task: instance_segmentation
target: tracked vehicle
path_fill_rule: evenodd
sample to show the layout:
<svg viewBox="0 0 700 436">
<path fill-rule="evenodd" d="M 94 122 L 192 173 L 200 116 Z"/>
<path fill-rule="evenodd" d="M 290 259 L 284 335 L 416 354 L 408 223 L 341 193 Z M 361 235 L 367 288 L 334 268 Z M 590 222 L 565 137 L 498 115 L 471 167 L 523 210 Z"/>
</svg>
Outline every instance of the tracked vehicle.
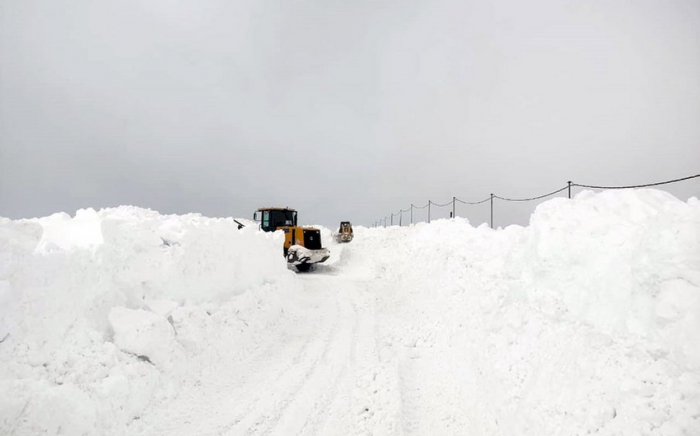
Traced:
<svg viewBox="0 0 700 436">
<path fill-rule="evenodd" d="M 330 256 L 330 251 L 322 246 L 320 230 L 312 227 L 301 227 L 297 225 L 297 211 L 290 208 L 263 207 L 257 210 L 254 215 L 254 220 L 260 222 L 260 228 L 266 232 L 273 232 L 281 229 L 285 234 L 285 239 L 283 247 L 283 251 L 288 263 L 295 266 L 298 271 L 303 272 L 309 271 L 314 264 L 325 262 Z"/>
<path fill-rule="evenodd" d="M 348 221 L 341 221 L 338 232 L 334 235 L 337 243 L 345 243 L 349 242 L 353 240 L 354 235 L 351 223 Z"/>
</svg>

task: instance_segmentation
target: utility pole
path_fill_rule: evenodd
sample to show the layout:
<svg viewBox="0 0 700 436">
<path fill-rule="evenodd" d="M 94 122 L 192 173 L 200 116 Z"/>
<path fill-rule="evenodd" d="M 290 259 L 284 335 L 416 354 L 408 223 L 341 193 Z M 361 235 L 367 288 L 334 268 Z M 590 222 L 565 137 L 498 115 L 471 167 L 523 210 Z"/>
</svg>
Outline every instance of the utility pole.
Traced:
<svg viewBox="0 0 700 436">
<path fill-rule="evenodd" d="M 490 197 L 491 215 L 490 226 L 493 230 L 493 206 L 494 194 L 492 193 L 491 192 Z"/>
</svg>

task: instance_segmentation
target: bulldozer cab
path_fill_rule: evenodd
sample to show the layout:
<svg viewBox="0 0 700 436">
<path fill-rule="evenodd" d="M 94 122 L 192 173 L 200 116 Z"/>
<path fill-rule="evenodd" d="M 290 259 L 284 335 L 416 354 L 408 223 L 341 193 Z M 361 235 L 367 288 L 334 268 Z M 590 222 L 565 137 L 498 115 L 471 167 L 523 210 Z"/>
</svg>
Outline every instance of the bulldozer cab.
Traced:
<svg viewBox="0 0 700 436">
<path fill-rule="evenodd" d="M 352 241 L 353 237 L 354 237 L 352 227 L 350 221 L 341 221 L 338 232 L 335 234 L 335 238 L 338 243 L 346 243 Z"/>
<path fill-rule="evenodd" d="M 297 214 L 296 210 L 285 208 L 260 208 L 254 215 L 254 220 L 257 221 L 259 220 L 261 224 L 261 229 L 266 232 L 273 232 L 282 227 L 297 227 Z"/>
</svg>

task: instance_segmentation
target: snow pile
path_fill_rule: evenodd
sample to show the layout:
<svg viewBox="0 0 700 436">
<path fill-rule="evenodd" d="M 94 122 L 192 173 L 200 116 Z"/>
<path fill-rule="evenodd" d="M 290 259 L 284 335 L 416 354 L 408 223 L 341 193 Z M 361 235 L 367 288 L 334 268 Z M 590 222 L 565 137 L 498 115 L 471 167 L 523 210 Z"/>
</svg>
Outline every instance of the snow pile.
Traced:
<svg viewBox="0 0 700 436">
<path fill-rule="evenodd" d="M 194 315 L 213 319 L 198 323 L 216 325 L 214 313 L 250 305 L 249 298 L 257 298 L 257 309 L 248 313 L 269 311 L 268 316 L 258 321 L 261 329 L 273 319 L 280 303 L 273 296 L 279 290 L 295 286 L 293 273 L 288 271 L 280 249 L 282 235 L 262 233 L 252 226 L 239 230 L 231 219 L 209 219 L 197 215 L 167 216 L 139 208 L 124 207 L 99 211 L 81 209 L 73 219 L 65 213 L 35 220 L 0 221 L 0 341 L 0 434 L 60 433 L 65 434 L 101 433 L 137 417 L 148 403 L 172 396 L 189 363 L 207 340 L 198 333 L 188 332 L 188 319 Z"/>
<path fill-rule="evenodd" d="M 683 367 L 700 369 L 700 331 L 700 203 L 695 198 L 684 204 L 663 191 L 650 190 L 634 192 L 583 193 L 572 202 L 560 199 L 543 204 L 533 217 L 521 258 L 529 260 L 527 278 L 534 294 L 533 300 L 544 305 L 556 301 L 560 305 L 546 307 L 552 313 L 568 314 L 607 334 L 628 333 L 654 340 Z"/>
<path fill-rule="evenodd" d="M 442 403 L 409 425 L 418 434 L 427 434 L 451 421 L 468 427 L 476 434 L 658 434 L 671 435 L 694 434 L 700 427 L 700 203 L 696 198 L 684 203 L 664 192 L 653 190 L 595 193 L 583 192 L 573 200 L 557 199 L 542 204 L 533 215 L 529 228 L 514 226 L 494 231 L 485 226 L 474 228 L 464 219 L 438 221 L 409 228 L 361 229 L 344 254 L 358 276 L 374 277 L 373 286 L 381 295 L 380 336 L 400 373 L 411 374 L 407 387 L 423 377 L 427 378 L 412 389 L 441 399 Z M 409 394 L 402 401 L 409 410 L 413 401 Z M 374 253 L 371 259 L 361 259 L 362 253 Z"/>
<path fill-rule="evenodd" d="M 0 220 L 0 413 L 0 434 L 168 434 L 172 433 L 243 434 L 440 434 L 549 435 L 696 434 L 700 423 L 700 202 L 695 198 L 684 202 L 656 189 L 579 194 L 574 200 L 555 199 L 538 206 L 528 226 L 493 230 L 484 225 L 475 228 L 462 218 L 388 229 L 355 228 L 355 239 L 349 244 L 333 245 L 328 228 L 321 231 L 334 256 L 312 274 L 297 276 L 288 270 L 280 251 L 281 235 L 261 233 L 253 226 L 239 230 L 231 219 L 209 219 L 197 215 L 167 216 L 137 208 L 79 211 L 73 219 L 63 213 L 36 220 Z"/>
</svg>

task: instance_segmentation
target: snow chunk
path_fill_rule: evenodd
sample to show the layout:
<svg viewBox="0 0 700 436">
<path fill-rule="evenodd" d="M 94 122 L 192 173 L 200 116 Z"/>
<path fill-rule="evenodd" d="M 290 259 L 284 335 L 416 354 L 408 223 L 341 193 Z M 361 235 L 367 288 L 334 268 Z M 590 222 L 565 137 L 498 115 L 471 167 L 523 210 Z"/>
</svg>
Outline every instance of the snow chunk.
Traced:
<svg viewBox="0 0 700 436">
<path fill-rule="evenodd" d="M 101 220 L 96 211 L 91 209 L 81 209 L 77 211 L 74 218 L 65 213 L 58 213 L 38 220 L 44 230 L 43 236 L 38 248 L 40 252 L 47 252 L 58 249 L 67 250 L 75 248 L 85 248 L 98 246 L 103 243 L 103 239 L 101 229 Z"/>
<path fill-rule="evenodd" d="M 114 341 L 118 348 L 124 351 L 138 356 L 143 359 L 147 359 L 159 368 L 166 371 L 171 369 L 185 358 L 182 350 L 175 340 L 175 333 L 172 326 L 163 316 L 143 310 L 135 310 L 119 307 L 111 310 L 109 316 L 109 320 L 114 332 Z"/>
</svg>

